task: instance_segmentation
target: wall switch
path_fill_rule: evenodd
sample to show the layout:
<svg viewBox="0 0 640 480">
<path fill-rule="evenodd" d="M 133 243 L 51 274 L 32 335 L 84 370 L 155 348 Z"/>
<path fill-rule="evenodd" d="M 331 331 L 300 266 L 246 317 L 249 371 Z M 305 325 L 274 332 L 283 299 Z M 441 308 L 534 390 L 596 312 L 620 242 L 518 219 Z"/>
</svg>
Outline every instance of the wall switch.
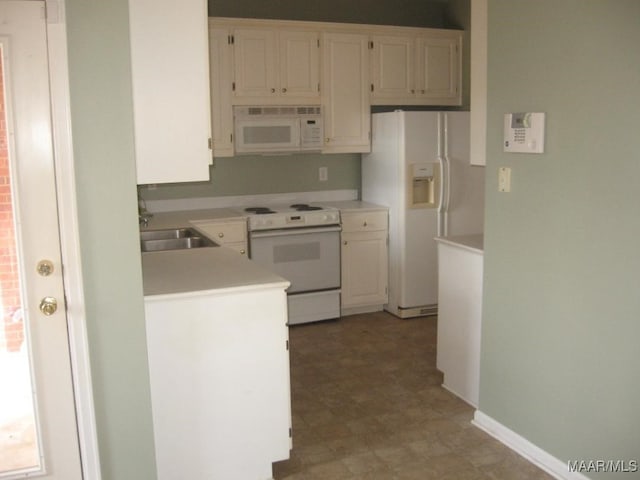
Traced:
<svg viewBox="0 0 640 480">
<path fill-rule="evenodd" d="M 328 168 L 326 167 L 319 167 L 319 181 L 327 181 L 328 179 Z"/>
<path fill-rule="evenodd" d="M 507 167 L 500 167 L 498 171 L 498 192 L 511 192 L 511 168 Z"/>
</svg>

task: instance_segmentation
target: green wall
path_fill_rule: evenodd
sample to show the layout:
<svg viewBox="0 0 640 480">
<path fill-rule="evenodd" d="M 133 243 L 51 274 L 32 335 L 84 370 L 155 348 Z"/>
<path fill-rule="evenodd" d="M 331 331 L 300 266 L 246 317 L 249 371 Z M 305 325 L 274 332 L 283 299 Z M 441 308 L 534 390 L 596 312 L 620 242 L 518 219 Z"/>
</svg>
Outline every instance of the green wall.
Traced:
<svg viewBox="0 0 640 480">
<path fill-rule="evenodd" d="M 80 236 L 89 347 L 93 383 L 99 450 L 103 480 L 150 480 L 156 478 L 146 347 L 140 255 L 137 234 L 136 185 L 133 140 L 133 124 L 127 0 L 112 0 L 108 2 L 89 2 L 82 0 L 66 0 L 71 97 L 71 109 Z"/>
<path fill-rule="evenodd" d="M 640 236 L 640 155 L 638 145 L 640 118 L 640 3 L 636 0 L 489 0 L 488 128 L 485 245 L 485 284 L 483 314 L 480 410 L 561 460 L 640 460 L 640 362 L 638 343 L 640 336 L 640 256 L 637 249 Z M 543 155 L 507 154 L 502 152 L 502 124 L 504 112 L 541 111 L 547 114 L 546 149 Z M 504 165 L 512 168 L 512 193 L 497 193 L 497 168 Z M 638 478 L 637 474 L 625 475 L 587 474 L 596 478 Z"/>
<path fill-rule="evenodd" d="M 258 194 L 293 192 L 306 192 L 326 190 L 359 189 L 360 179 L 360 154 L 325 155 L 317 154 L 302 154 L 287 156 L 261 156 L 251 155 L 216 159 L 215 166 L 211 168 L 211 180 L 207 182 L 182 183 L 159 185 L 154 190 L 141 186 L 141 194 L 145 200 L 206 197 L 233 195 Z M 328 181 L 319 181 L 318 169 L 322 166 L 327 167 L 328 173 Z"/>
</svg>

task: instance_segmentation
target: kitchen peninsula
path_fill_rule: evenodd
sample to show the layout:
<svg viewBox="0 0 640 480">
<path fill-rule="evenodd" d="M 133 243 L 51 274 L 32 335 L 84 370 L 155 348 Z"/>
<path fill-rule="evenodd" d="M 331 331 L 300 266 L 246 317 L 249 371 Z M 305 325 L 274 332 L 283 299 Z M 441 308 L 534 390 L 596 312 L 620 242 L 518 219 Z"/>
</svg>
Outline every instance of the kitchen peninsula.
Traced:
<svg viewBox="0 0 640 480">
<path fill-rule="evenodd" d="M 437 368 L 444 373 L 443 387 L 449 390 L 473 406 L 478 406 L 479 388 L 480 350 L 482 306 L 483 266 L 483 234 L 438 237 L 435 239 L 438 245 L 438 313 Z"/>
<path fill-rule="evenodd" d="M 158 479 L 201 478 L 247 479 L 270 478 L 272 462 L 289 458 L 291 417 L 286 290 L 289 282 L 257 265 L 230 248 L 210 247 L 183 250 L 142 253 L 148 352 Z"/>
</svg>

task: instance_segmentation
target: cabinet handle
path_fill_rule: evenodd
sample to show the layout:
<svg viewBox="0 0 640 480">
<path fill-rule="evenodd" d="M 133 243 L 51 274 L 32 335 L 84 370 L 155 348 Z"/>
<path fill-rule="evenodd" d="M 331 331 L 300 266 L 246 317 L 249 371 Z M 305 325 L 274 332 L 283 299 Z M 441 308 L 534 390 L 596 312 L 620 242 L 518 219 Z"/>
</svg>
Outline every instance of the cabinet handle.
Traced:
<svg viewBox="0 0 640 480">
<path fill-rule="evenodd" d="M 220 232 L 218 235 L 219 238 L 223 238 L 224 237 L 224 233 Z"/>
</svg>

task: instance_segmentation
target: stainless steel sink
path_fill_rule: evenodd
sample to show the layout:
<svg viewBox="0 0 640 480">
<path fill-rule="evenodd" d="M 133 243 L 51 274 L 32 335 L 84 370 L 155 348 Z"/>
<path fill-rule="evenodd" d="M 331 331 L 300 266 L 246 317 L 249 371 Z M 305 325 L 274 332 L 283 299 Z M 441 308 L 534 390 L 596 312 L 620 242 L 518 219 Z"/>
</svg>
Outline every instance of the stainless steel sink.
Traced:
<svg viewBox="0 0 640 480">
<path fill-rule="evenodd" d="M 179 228 L 177 229 L 151 230 L 140 232 L 140 243 L 142 252 L 186 249 L 208 247 L 217 247 L 218 245 L 209 239 L 203 236 L 193 229 L 189 228 Z"/>
</svg>

